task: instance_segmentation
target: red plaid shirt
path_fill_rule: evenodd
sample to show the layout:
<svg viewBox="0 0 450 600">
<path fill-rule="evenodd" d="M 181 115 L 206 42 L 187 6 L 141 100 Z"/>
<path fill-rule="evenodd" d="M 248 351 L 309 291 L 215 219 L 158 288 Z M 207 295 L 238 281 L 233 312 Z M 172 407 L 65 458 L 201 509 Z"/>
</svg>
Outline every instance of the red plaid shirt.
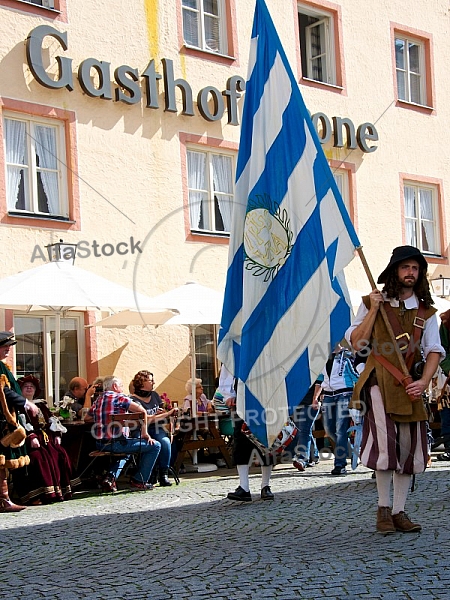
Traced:
<svg viewBox="0 0 450 600">
<path fill-rule="evenodd" d="M 129 408 L 132 401 L 128 396 L 112 391 L 107 391 L 100 395 L 89 410 L 88 414 L 94 418 L 94 437 L 98 440 L 108 441 L 112 439 L 117 438 L 120 433 L 120 428 L 116 425 L 110 424 L 108 417 L 112 414 L 121 414 L 129 412 Z"/>
</svg>

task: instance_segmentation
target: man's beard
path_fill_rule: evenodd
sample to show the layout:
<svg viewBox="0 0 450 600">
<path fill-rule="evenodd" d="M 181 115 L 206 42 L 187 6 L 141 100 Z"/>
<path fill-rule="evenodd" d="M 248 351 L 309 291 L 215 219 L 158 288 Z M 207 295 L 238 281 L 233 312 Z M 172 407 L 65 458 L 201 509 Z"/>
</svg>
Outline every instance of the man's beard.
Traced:
<svg viewBox="0 0 450 600">
<path fill-rule="evenodd" d="M 416 286 L 417 281 L 418 280 L 413 277 L 411 279 L 410 277 L 406 277 L 408 278 L 399 279 L 400 286 L 407 288 L 414 288 L 415 284 Z"/>
</svg>

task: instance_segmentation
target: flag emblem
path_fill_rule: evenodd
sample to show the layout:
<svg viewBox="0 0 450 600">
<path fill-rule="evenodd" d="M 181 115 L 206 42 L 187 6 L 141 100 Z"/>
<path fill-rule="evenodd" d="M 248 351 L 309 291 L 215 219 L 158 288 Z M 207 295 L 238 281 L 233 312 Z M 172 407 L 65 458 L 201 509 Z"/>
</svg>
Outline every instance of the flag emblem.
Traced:
<svg viewBox="0 0 450 600">
<path fill-rule="evenodd" d="M 286 210 L 281 210 L 279 206 L 271 201 L 268 195 L 258 197 L 256 201 L 248 200 L 248 211 L 245 218 L 244 233 L 245 268 L 255 276 L 264 276 L 264 282 L 276 276 L 280 267 L 284 265 L 291 251 L 293 234 L 289 227 L 288 215 Z"/>
</svg>

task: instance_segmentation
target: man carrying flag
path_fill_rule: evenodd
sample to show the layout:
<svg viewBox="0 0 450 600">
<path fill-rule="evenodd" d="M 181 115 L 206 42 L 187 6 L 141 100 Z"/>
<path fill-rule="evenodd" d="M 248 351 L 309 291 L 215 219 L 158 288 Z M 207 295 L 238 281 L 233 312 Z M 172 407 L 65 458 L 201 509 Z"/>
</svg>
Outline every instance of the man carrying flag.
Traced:
<svg viewBox="0 0 450 600">
<path fill-rule="evenodd" d="M 378 283 L 384 284 L 382 291 L 375 289 L 369 295 L 364 297 L 353 324 L 346 332 L 346 339 L 357 350 L 363 351 L 370 344 L 366 365 L 355 387 L 353 398 L 353 409 L 368 408 L 364 420 L 361 447 L 361 463 L 375 471 L 378 495 L 376 532 L 384 534 L 421 531 L 421 525 L 411 521 L 405 511 L 405 505 L 412 475 L 423 472 L 427 464 L 426 412 L 422 400 L 422 396 L 445 353 L 440 343 L 436 314 L 427 279 L 427 261 L 421 252 L 413 246 L 401 246 L 394 249 L 389 263 L 378 278 Z M 408 380 L 400 370 L 399 359 L 395 356 L 387 325 L 381 315 L 381 305 L 385 309 L 397 343 L 404 356 L 405 363 L 414 375 Z M 360 394 L 363 389 L 367 391 L 367 407 L 361 407 Z M 393 501 L 391 504 L 391 487 L 393 487 Z M 420 363 L 423 354 L 426 362 Z M 419 363 L 423 368 L 414 368 Z"/>
<path fill-rule="evenodd" d="M 225 296 L 219 340 L 218 356 L 237 380 L 237 412 L 260 442 L 269 448 L 324 366 L 328 356 L 350 323 L 350 310 L 343 269 L 352 259 L 359 242 L 343 203 L 293 74 L 264 1 L 256 1 L 236 178 L 236 189 Z"/>
</svg>

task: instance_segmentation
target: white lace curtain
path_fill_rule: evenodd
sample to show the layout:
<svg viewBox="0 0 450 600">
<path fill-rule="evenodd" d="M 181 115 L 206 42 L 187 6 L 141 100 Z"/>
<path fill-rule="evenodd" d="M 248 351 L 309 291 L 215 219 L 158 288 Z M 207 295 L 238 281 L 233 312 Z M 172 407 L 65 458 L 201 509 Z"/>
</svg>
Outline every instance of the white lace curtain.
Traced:
<svg viewBox="0 0 450 600">
<path fill-rule="evenodd" d="M 213 155 L 212 159 L 213 165 L 213 174 L 214 192 L 220 192 L 215 194 L 215 198 L 217 199 L 221 216 L 223 221 L 225 232 L 231 232 L 232 210 L 233 195 L 232 166 L 232 157 L 221 155 Z"/>
<path fill-rule="evenodd" d="M 191 226 L 192 229 L 199 229 L 202 202 L 207 199 L 207 193 L 205 190 L 205 177 L 206 155 L 202 153 L 187 151 L 187 158 L 188 182 L 189 194 L 189 210 Z"/>
<path fill-rule="evenodd" d="M 199 14 L 196 0 L 183 0 L 183 33 L 185 42 L 193 46 L 199 47 L 199 29 L 198 25 L 199 21 Z"/>
<path fill-rule="evenodd" d="M 433 211 L 433 195 L 431 189 L 420 188 L 419 193 L 421 219 L 421 223 L 422 251 L 437 252 L 437 249 L 435 243 L 435 227 Z"/>
<path fill-rule="evenodd" d="M 25 140 L 25 122 L 9 119 L 5 119 L 6 156 L 7 168 L 7 205 L 9 210 L 15 210 L 18 197 L 21 174 L 23 167 L 25 160 L 26 145 Z"/>
<path fill-rule="evenodd" d="M 406 241 L 408 245 L 417 246 L 417 239 L 416 226 L 417 220 L 415 200 L 415 188 L 408 186 L 404 186 L 405 210 L 405 217 Z"/>
<path fill-rule="evenodd" d="M 417 188 L 410 186 L 405 186 L 404 190 L 405 204 L 405 215 L 406 239 L 408 244 L 420 247 L 423 251 L 430 252 L 437 252 L 435 233 L 435 218 L 433 208 L 433 190 L 428 188 Z M 420 231 L 418 231 L 419 222 L 417 213 L 419 209 L 420 217 Z M 418 205 L 417 202 L 416 194 L 418 194 Z"/>
<path fill-rule="evenodd" d="M 186 43 L 198 47 L 203 47 L 214 52 L 224 52 L 227 50 L 223 46 L 220 33 L 220 9 L 218 0 L 183 0 L 183 33 Z M 200 24 L 203 21 L 205 41 L 200 40 L 201 32 Z"/>
<path fill-rule="evenodd" d="M 214 201 L 217 200 L 220 213 L 223 223 L 224 231 L 229 232 L 231 228 L 233 197 L 233 172 L 232 157 L 223 155 L 211 155 L 211 164 L 207 160 L 207 154 L 203 152 L 187 151 L 187 159 L 190 221 L 192 229 L 198 229 L 201 221 L 203 229 L 217 231 L 217 225 L 212 222 L 215 212 Z M 212 166 L 212 177 L 213 181 L 208 183 L 208 171 Z M 210 198 L 212 193 L 214 197 Z"/>
<path fill-rule="evenodd" d="M 59 201 L 56 134 L 55 128 L 36 125 L 33 131 L 35 138 L 31 143 L 35 148 L 37 163 L 37 168 L 40 173 L 42 184 L 48 204 L 49 214 L 59 214 Z M 17 209 L 17 203 L 21 176 L 21 172 L 29 168 L 26 146 L 26 122 L 14 119 L 5 119 L 6 154 L 7 170 L 7 201 L 9 210 Z M 28 186 L 28 177 L 24 176 L 24 180 L 26 203 L 23 209 L 28 210 L 34 210 L 29 201 Z"/>
<path fill-rule="evenodd" d="M 39 159 L 39 169 L 49 169 L 49 171 L 45 170 L 40 170 L 42 184 L 46 195 L 50 214 L 59 214 L 59 196 L 58 183 L 56 133 L 54 128 L 42 126 L 35 126 L 36 142 L 36 154 Z"/>
</svg>

